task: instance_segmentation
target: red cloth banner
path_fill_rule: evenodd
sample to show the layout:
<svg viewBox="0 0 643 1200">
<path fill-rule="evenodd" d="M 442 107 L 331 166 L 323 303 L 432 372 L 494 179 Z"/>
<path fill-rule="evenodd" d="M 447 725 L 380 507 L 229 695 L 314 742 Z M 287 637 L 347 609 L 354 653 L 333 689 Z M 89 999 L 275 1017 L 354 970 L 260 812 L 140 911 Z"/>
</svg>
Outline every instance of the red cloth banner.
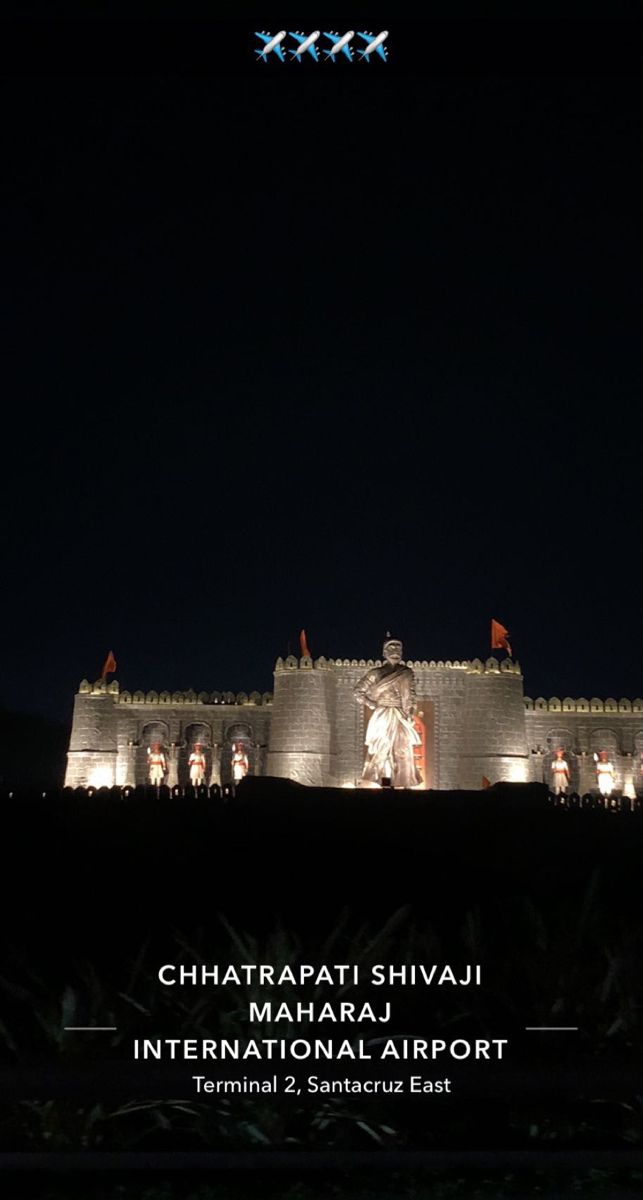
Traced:
<svg viewBox="0 0 643 1200">
<path fill-rule="evenodd" d="M 107 674 L 116 672 L 117 663 L 113 653 L 110 649 L 101 672 L 101 678 L 105 679 Z"/>
<path fill-rule="evenodd" d="M 512 649 L 508 639 L 508 630 L 499 622 L 492 618 L 491 623 L 491 649 L 505 649 L 509 655 L 512 655 Z"/>
</svg>

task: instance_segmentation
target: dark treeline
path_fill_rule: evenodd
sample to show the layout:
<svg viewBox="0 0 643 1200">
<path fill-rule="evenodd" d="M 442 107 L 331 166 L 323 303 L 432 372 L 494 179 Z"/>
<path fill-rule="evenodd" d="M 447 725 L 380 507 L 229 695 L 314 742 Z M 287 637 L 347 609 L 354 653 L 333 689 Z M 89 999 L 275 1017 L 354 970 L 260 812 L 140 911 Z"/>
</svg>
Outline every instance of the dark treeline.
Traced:
<svg viewBox="0 0 643 1200">
<path fill-rule="evenodd" d="M 0 706 L 0 788 L 10 790 L 17 788 L 50 788 L 60 786 L 64 777 L 69 731 L 65 725 L 52 722 L 40 715 L 12 712 Z"/>
</svg>

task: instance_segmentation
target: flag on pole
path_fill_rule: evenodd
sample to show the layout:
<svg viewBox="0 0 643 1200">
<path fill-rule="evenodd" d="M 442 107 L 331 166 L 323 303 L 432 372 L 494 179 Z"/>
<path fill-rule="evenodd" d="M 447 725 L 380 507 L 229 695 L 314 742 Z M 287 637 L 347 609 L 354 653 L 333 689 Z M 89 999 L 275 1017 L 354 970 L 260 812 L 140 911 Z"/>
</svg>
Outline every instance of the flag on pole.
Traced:
<svg viewBox="0 0 643 1200">
<path fill-rule="evenodd" d="M 508 630 L 500 623 L 493 618 L 491 621 L 491 649 L 505 649 L 510 656 L 512 655 L 512 649 L 508 639 Z"/>
<path fill-rule="evenodd" d="M 485 790 L 489 789 L 491 787 L 491 783 L 487 776 L 483 776 L 482 779 L 482 789 Z"/>
<path fill-rule="evenodd" d="M 300 633 L 300 648 L 302 657 L 311 657 L 307 642 L 306 631 L 302 629 Z"/>
<path fill-rule="evenodd" d="M 107 674 L 116 672 L 117 663 L 112 650 L 110 650 L 104 663 L 101 673 L 101 678 L 105 680 Z"/>
</svg>

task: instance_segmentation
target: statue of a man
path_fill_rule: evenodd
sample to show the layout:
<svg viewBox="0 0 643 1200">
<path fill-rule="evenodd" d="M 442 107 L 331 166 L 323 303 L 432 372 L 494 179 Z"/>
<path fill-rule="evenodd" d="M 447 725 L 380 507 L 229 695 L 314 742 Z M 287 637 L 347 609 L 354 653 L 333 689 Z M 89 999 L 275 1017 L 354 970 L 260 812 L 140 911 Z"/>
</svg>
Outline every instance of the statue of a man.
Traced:
<svg viewBox="0 0 643 1200">
<path fill-rule="evenodd" d="M 594 753 L 594 758 L 596 765 L 597 780 L 600 794 L 607 797 L 611 796 L 615 782 L 615 771 L 613 763 L 610 761 L 608 752 L 602 749 L 598 754 Z"/>
<path fill-rule="evenodd" d="M 244 744 L 242 742 L 232 743 L 232 753 L 231 762 L 233 781 L 238 784 L 248 774 L 249 766 L 249 761 Z"/>
<path fill-rule="evenodd" d="M 167 766 L 166 758 L 160 743 L 157 742 L 147 749 L 148 761 L 148 775 L 150 784 L 157 786 L 161 786 L 164 782 Z"/>
<path fill-rule="evenodd" d="M 565 757 L 565 753 L 564 748 L 560 747 L 555 752 L 555 758 L 551 764 L 552 786 L 552 792 L 556 795 L 565 794 L 570 781 L 570 776 L 569 767 Z"/>
<path fill-rule="evenodd" d="M 412 788 L 423 782 L 414 760 L 414 747 L 422 742 L 413 720 L 416 706 L 414 674 L 411 668 L 402 664 L 402 642 L 388 635 L 383 647 L 384 666 L 373 668 L 359 681 L 354 690 L 357 701 L 372 710 L 365 736 L 367 752 L 363 770 L 363 780 L 379 785 L 383 779 L 389 779 L 394 787 Z"/>
<path fill-rule="evenodd" d="M 206 767 L 206 761 L 200 743 L 195 743 L 194 748 L 188 760 L 190 782 L 193 787 L 203 785 Z"/>
</svg>

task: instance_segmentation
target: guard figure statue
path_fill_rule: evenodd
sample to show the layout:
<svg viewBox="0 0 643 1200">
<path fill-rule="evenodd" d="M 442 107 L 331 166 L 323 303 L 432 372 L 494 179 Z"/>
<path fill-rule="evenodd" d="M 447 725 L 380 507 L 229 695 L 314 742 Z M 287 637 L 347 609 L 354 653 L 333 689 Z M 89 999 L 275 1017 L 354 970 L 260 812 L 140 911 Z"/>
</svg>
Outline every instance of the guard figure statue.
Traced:
<svg viewBox="0 0 643 1200">
<path fill-rule="evenodd" d="M 190 784 L 194 787 L 202 786 L 204 781 L 206 766 L 206 761 L 200 743 L 195 743 L 194 748 L 188 759 Z"/>
<path fill-rule="evenodd" d="M 232 757 L 231 759 L 232 773 L 234 783 L 239 783 L 247 775 L 249 767 L 249 760 L 243 742 L 232 743 Z"/>
<path fill-rule="evenodd" d="M 159 786 L 163 784 L 167 768 L 167 764 L 165 755 L 161 748 L 160 743 L 154 743 L 147 751 L 148 757 L 149 777 L 150 785 Z"/>
<path fill-rule="evenodd" d="M 570 774 L 568 764 L 564 756 L 564 748 L 558 748 L 555 752 L 556 756 L 551 765 L 552 783 L 552 791 L 554 795 L 565 794 L 570 781 Z"/>
<path fill-rule="evenodd" d="M 613 763 L 609 759 L 608 751 L 601 750 L 599 754 L 594 754 L 599 792 L 603 796 L 610 797 L 614 788 L 615 776 L 615 772 Z"/>
</svg>

